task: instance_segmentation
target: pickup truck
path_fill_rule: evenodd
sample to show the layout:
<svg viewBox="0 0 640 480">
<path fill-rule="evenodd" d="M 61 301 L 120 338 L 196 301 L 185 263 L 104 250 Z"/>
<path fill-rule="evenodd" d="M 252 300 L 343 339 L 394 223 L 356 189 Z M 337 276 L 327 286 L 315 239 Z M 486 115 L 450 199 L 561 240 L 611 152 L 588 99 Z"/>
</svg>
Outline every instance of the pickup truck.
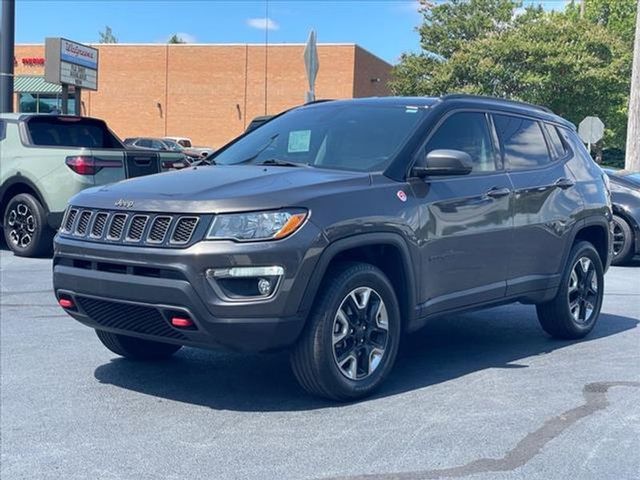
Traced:
<svg viewBox="0 0 640 480">
<path fill-rule="evenodd" d="M 157 152 L 126 149 L 120 140 L 107 126 L 103 120 L 85 117 L 18 113 L 14 114 L 0 114 L 0 213 L 2 217 L 2 227 L 7 245 L 17 256 L 39 256 L 48 254 L 52 249 L 53 236 L 59 227 L 69 198 L 86 188 L 107 184 L 128 178 L 137 177 L 174 169 L 187 165 L 183 154 L 172 152 Z M 84 225 L 79 228 L 89 228 Z"/>
<path fill-rule="evenodd" d="M 213 153 L 216 149 L 209 147 L 197 146 L 193 146 L 191 139 L 187 137 L 163 137 L 162 141 L 163 140 L 167 140 L 175 142 L 186 149 L 200 153 L 202 157 L 206 157 Z"/>
</svg>

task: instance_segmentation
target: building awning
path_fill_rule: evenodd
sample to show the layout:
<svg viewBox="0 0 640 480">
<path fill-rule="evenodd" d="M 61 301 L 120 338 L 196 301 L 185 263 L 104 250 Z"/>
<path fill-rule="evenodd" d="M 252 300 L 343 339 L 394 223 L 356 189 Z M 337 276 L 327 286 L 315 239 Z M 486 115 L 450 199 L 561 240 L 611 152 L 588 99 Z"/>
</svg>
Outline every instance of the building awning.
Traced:
<svg viewBox="0 0 640 480">
<path fill-rule="evenodd" d="M 45 93 L 61 93 L 62 89 L 61 85 L 54 84 L 46 82 L 43 76 L 23 75 L 16 75 L 14 78 L 14 92 L 19 93 L 44 94 Z"/>
</svg>

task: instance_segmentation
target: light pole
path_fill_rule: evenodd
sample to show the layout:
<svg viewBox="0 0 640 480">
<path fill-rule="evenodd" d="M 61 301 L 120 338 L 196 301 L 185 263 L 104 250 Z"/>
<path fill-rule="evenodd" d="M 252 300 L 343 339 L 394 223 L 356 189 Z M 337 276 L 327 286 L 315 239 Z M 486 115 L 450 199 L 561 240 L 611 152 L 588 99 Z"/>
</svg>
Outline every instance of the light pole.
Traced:
<svg viewBox="0 0 640 480">
<path fill-rule="evenodd" d="M 15 25 L 15 0 L 0 0 L 2 2 L 0 26 L 0 113 L 13 112 L 14 68 Z"/>
<path fill-rule="evenodd" d="M 636 24 L 634 45 L 632 75 L 630 94 L 628 120 L 625 162 L 625 169 L 636 171 L 640 171 L 640 5 L 638 5 L 636 15 Z"/>
</svg>

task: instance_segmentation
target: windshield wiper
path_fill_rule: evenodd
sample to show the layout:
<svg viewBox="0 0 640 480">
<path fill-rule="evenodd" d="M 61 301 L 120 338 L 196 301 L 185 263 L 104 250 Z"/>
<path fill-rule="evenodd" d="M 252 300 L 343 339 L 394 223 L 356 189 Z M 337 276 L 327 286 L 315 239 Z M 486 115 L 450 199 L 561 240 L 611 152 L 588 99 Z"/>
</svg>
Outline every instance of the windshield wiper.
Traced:
<svg viewBox="0 0 640 480">
<path fill-rule="evenodd" d="M 272 166 L 293 167 L 299 167 L 307 164 L 291 162 L 274 158 L 270 158 L 263 161 L 258 164 L 261 165 Z"/>
</svg>

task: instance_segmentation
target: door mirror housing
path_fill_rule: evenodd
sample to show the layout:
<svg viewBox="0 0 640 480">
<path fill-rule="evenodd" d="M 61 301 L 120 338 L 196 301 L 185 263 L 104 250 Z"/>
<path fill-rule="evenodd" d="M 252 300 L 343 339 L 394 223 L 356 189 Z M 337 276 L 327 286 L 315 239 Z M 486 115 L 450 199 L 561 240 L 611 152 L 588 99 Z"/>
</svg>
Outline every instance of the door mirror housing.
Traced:
<svg viewBox="0 0 640 480">
<path fill-rule="evenodd" d="M 438 149 L 429 152 L 426 156 L 425 166 L 414 166 L 411 171 L 411 176 L 422 178 L 428 176 L 466 175 L 472 171 L 472 160 L 469 154 L 460 150 Z"/>
</svg>

